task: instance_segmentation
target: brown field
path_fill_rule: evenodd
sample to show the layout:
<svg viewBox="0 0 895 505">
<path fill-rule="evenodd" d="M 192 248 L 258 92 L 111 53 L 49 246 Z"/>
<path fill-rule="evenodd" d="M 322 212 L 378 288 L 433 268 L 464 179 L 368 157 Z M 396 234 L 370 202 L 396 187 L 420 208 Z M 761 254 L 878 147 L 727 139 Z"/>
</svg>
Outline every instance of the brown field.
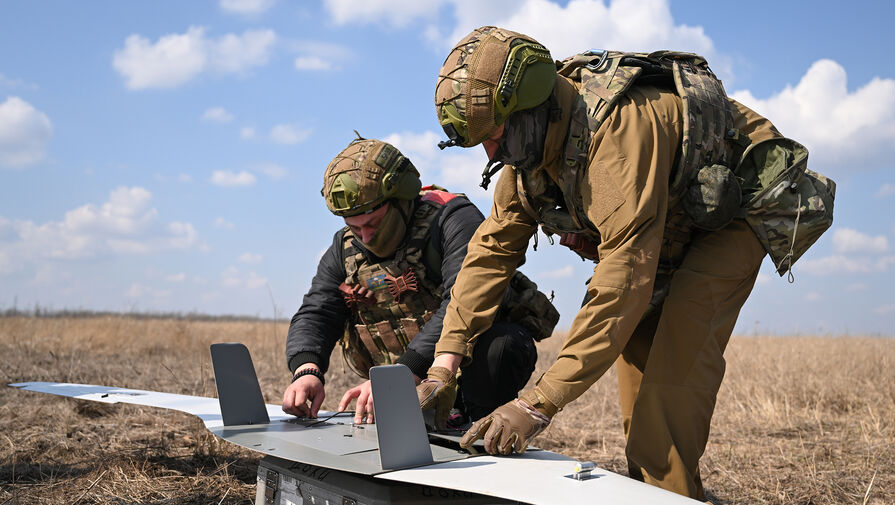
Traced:
<svg viewBox="0 0 895 505">
<path fill-rule="evenodd" d="M 727 352 L 728 372 L 720 394 L 709 445 L 702 461 L 703 479 L 713 503 L 736 504 L 794 503 L 801 504 L 895 504 L 895 339 L 874 338 L 770 337 L 734 337 Z M 250 503 L 254 498 L 256 454 L 213 438 L 198 420 L 186 414 L 126 405 L 103 405 L 0 387 L 0 505 L 27 503 L 168 503 L 223 504 Z M 0 317 L 0 378 L 5 383 L 25 381 L 58 381 L 111 385 L 186 394 L 216 396 L 208 349 L 213 342 L 242 341 L 249 347 L 268 403 L 279 403 L 289 377 L 282 351 L 287 324 L 264 321 L 206 321 L 143 319 L 124 317 L 66 318 Z M 622 473 L 626 467 L 614 376 L 608 376 L 560 414 L 535 444 Z M 342 369 L 338 355 L 332 362 L 324 408 L 334 409 L 342 392 L 357 381 Z M 557 351 L 561 338 L 555 337 L 541 343 L 539 368 L 542 372 Z"/>
</svg>

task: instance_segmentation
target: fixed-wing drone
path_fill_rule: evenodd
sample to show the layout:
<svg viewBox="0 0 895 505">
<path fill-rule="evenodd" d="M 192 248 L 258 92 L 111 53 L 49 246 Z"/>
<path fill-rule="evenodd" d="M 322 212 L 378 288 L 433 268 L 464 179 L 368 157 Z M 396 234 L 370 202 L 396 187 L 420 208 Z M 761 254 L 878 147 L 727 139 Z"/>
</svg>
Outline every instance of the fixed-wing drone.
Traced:
<svg viewBox="0 0 895 505">
<path fill-rule="evenodd" d="M 684 505 L 699 502 L 546 450 L 530 449 L 520 456 L 494 456 L 460 450 L 457 436 L 426 432 L 410 372 L 403 364 L 375 367 L 370 370 L 377 424 L 353 425 L 353 418 L 320 411 L 320 419 L 303 419 L 282 413 L 281 406 L 265 404 L 248 350 L 242 344 L 212 344 L 211 351 L 219 399 L 94 385 L 41 382 L 9 384 L 20 389 L 106 403 L 126 403 L 177 410 L 198 416 L 215 436 L 264 455 L 259 466 L 256 505 L 328 505 L 449 503 L 466 504 L 519 502 L 546 505 L 575 503 Z"/>
</svg>

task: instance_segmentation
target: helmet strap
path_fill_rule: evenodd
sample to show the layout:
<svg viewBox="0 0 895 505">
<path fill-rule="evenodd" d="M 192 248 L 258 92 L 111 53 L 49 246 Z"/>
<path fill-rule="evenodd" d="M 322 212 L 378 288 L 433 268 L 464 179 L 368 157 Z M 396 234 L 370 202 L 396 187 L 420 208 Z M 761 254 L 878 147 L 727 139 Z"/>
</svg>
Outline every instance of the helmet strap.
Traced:
<svg viewBox="0 0 895 505">
<path fill-rule="evenodd" d="M 490 183 L 492 177 L 504 167 L 503 161 L 497 160 L 489 160 L 486 164 L 485 168 L 482 173 L 482 181 L 480 185 L 483 189 L 487 190 Z"/>
</svg>

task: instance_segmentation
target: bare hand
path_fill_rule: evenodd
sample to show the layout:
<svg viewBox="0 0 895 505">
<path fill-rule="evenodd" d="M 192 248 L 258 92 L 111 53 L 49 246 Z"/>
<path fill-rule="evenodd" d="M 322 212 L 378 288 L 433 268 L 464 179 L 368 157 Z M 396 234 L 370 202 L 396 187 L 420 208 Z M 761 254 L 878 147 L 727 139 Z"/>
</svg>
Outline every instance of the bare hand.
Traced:
<svg viewBox="0 0 895 505">
<path fill-rule="evenodd" d="M 366 421 L 368 423 L 375 423 L 371 382 L 368 380 L 361 384 L 348 390 L 341 399 L 338 408 L 340 412 L 345 410 L 353 399 L 357 398 L 357 402 L 355 410 L 354 424 L 362 424 Z"/>
<path fill-rule="evenodd" d="M 310 375 L 305 375 L 291 383 L 284 394 L 282 410 L 286 413 L 300 417 L 315 418 L 325 398 L 325 391 L 323 383 L 316 376 Z M 297 372 L 309 368 L 318 368 L 314 364 L 306 364 L 295 371 Z"/>
</svg>

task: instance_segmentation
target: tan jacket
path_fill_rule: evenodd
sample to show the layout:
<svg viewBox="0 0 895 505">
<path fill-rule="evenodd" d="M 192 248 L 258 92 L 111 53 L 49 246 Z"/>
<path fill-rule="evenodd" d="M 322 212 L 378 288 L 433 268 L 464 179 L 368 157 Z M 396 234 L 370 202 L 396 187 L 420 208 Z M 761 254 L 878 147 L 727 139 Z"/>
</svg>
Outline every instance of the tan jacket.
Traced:
<svg viewBox="0 0 895 505">
<path fill-rule="evenodd" d="M 619 102 L 598 130 L 592 133 L 587 170 L 581 186 L 583 205 L 588 218 L 600 231 L 599 261 L 587 290 L 593 298 L 577 313 L 557 360 L 541 378 L 536 389 L 537 396 L 559 408 L 579 397 L 613 364 L 639 322 L 651 298 L 669 202 L 669 179 L 682 136 L 681 99 L 673 92 L 649 86 L 634 86 Z M 464 356 L 464 363 L 470 359 L 476 336 L 489 327 L 510 277 L 521 262 L 537 224 L 524 210 L 516 192 L 515 173 L 505 168 L 496 186 L 491 214 L 479 227 L 468 246 L 468 252 L 452 292 L 436 354 L 452 353 Z M 548 128 L 543 167 L 555 181 L 568 125 L 568 109 L 577 90 L 572 82 L 559 76 L 556 89 L 565 116 Z M 779 135 L 770 122 L 732 99 L 735 127 L 755 142 Z"/>
</svg>

